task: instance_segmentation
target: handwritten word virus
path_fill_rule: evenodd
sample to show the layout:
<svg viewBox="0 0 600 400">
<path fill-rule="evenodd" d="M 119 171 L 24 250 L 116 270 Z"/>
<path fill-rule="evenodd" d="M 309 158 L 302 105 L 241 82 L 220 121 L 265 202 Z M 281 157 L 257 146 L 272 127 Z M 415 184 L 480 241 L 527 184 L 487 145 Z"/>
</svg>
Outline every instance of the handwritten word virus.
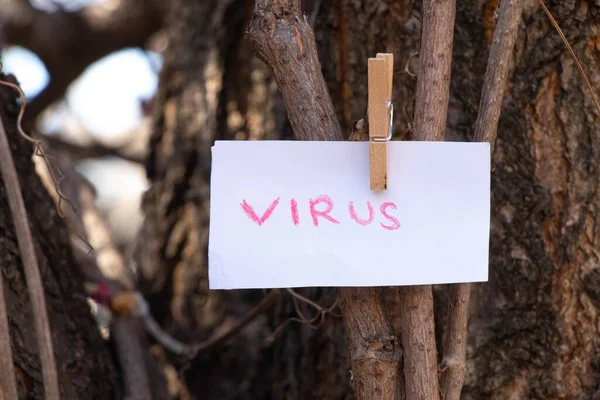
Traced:
<svg viewBox="0 0 600 400">
<path fill-rule="evenodd" d="M 351 221 L 362 226 L 366 226 L 378 222 L 383 229 L 390 230 L 398 230 L 401 226 L 399 220 L 393 215 L 393 211 L 397 210 L 396 204 L 392 202 L 385 202 L 380 205 L 377 222 L 373 205 L 368 201 L 364 204 L 356 205 L 351 200 L 347 206 L 346 211 Z M 328 195 L 321 195 L 313 199 L 308 199 L 308 206 L 310 217 L 309 223 L 313 224 L 317 227 L 327 224 L 340 224 L 340 211 L 333 212 L 334 206 L 333 200 Z M 244 200 L 240 204 L 243 211 L 249 219 L 259 226 L 263 226 L 269 219 L 280 203 L 280 198 L 276 198 L 260 216 L 251 204 Z M 292 198 L 289 204 L 290 222 L 297 226 L 301 223 L 298 202 Z M 282 205 L 278 208 L 286 207 Z"/>
</svg>

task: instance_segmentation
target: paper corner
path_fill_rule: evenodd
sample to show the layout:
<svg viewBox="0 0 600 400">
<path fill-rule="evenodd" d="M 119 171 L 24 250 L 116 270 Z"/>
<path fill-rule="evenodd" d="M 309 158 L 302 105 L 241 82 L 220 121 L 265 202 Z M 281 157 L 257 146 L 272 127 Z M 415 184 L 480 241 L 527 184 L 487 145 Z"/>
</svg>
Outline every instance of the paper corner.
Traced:
<svg viewBox="0 0 600 400">
<path fill-rule="evenodd" d="M 231 278 L 224 267 L 224 262 L 222 257 L 215 253 L 209 251 L 208 256 L 208 282 L 209 290 L 227 289 L 231 289 L 233 287 Z"/>
</svg>

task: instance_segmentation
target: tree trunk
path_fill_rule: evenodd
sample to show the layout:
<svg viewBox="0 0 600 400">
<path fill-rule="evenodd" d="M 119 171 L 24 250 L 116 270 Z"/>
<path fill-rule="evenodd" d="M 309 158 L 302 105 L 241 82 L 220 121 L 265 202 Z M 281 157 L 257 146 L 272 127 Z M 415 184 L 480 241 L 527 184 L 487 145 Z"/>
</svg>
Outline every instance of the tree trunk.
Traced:
<svg viewBox="0 0 600 400">
<path fill-rule="evenodd" d="M 253 9 L 253 2 L 179 0 L 171 3 L 168 34 L 170 40 L 155 105 L 151 155 L 147 162 L 148 175 L 153 184 L 144 197 L 143 207 L 146 217 L 142 235 L 141 264 L 142 288 L 149 297 L 153 314 L 166 329 L 181 340 L 198 342 L 214 336 L 243 317 L 264 296 L 262 291 L 207 291 L 207 258 L 210 147 L 215 139 L 283 139 L 291 137 L 291 131 L 277 87 L 268 70 L 255 56 L 243 36 Z M 349 396 L 351 380 L 341 318 L 328 315 L 324 326 L 317 330 L 288 320 L 298 315 L 289 295 L 255 321 L 233 340 L 222 347 L 202 353 L 188 366 L 178 394 L 183 395 L 196 394 L 208 399 L 238 398 L 249 399 L 285 398 L 290 399 L 343 399 Z M 337 294 L 334 289 L 309 289 L 300 292 L 326 307 L 334 303 Z M 281 324 L 285 324 L 273 341 L 268 340 Z M 169 360 L 178 369 L 184 366 L 175 358 Z M 315 312 L 301 304 L 304 313 Z"/>
<path fill-rule="evenodd" d="M 542 11 L 531 1 L 525 6 L 493 159 L 490 282 L 473 286 L 467 355 L 469 369 L 462 398 L 592 398 L 600 382 L 598 347 L 598 309 L 600 305 L 599 194 L 597 112 L 574 64 Z M 242 36 L 252 11 L 252 1 L 204 1 L 180 0 L 172 2 L 169 20 L 170 41 L 154 112 L 153 150 L 146 167 L 153 185 L 143 201 L 146 215 L 141 263 L 145 287 L 158 320 L 180 339 L 197 341 L 210 337 L 243 316 L 263 295 L 260 291 L 208 292 L 206 260 L 210 147 L 213 139 L 289 139 L 290 131 L 281 100 L 267 69 L 255 58 Z M 340 319 L 329 315 L 319 331 L 290 322 L 273 341 L 264 342 L 278 326 L 296 313 L 290 297 L 283 297 L 276 306 L 224 347 L 200 355 L 187 370 L 182 391 L 206 398 L 270 399 L 353 398 L 345 333 Z M 367 58 L 379 52 L 395 53 L 394 97 L 396 138 L 411 139 L 419 44 L 421 1 L 304 1 L 308 22 L 313 26 L 322 67 L 345 137 L 349 136 L 353 121 L 367 116 Z M 472 138 L 498 1 L 458 2 L 446 140 L 468 141 Z M 558 2 L 550 7 L 594 82 L 598 64 L 596 29 L 600 8 L 589 2 Z M 436 330 L 440 344 L 443 333 L 445 285 L 436 288 Z M 331 289 L 306 289 L 301 293 L 328 307 L 336 295 Z M 385 290 L 392 325 L 400 332 L 397 290 Z"/>
<path fill-rule="evenodd" d="M 463 398 L 473 399 L 488 398 L 553 398 L 590 399 L 600 384 L 598 318 L 599 269 L 600 217 L 598 210 L 600 194 L 598 113 L 584 82 L 561 40 L 540 8 L 528 2 L 524 11 L 522 27 L 517 41 L 513 68 L 500 122 L 493 160 L 492 189 L 492 217 L 490 283 L 474 285 L 468 354 L 470 368 Z M 484 19 L 485 13 L 466 12 L 464 3 L 458 16 L 463 33 L 455 54 L 462 54 L 455 64 L 455 96 L 458 112 L 455 118 L 470 124 L 475 118 L 470 106 L 475 105 L 481 81 L 472 75 L 485 63 L 471 49 L 486 47 L 486 32 L 493 28 L 493 19 Z M 590 3 L 556 2 L 550 8 L 591 78 L 596 93 L 600 93 L 600 86 L 594 78 L 599 66 L 597 47 L 597 27 L 600 8 Z"/>
<path fill-rule="evenodd" d="M 2 85 L 0 91 L 0 115 L 7 133 L 19 177 L 36 247 L 44 286 L 56 360 L 60 387 L 64 399 L 89 398 L 106 399 L 119 397 L 119 387 L 115 360 L 101 337 L 95 321 L 92 317 L 82 290 L 82 278 L 71 256 L 69 234 L 64 223 L 57 214 L 55 205 L 35 171 L 31 158 L 33 148 L 17 134 L 16 119 L 20 107 L 16 101 L 16 92 Z M 38 353 L 36 331 L 32 329 L 33 317 L 12 217 L 8 206 L 6 189 L 0 177 L 0 265 L 3 276 L 9 323 L 11 328 L 11 340 L 19 397 L 25 399 L 44 399 L 42 372 Z M 0 79 L 7 79 L 5 75 L 0 75 Z"/>
</svg>

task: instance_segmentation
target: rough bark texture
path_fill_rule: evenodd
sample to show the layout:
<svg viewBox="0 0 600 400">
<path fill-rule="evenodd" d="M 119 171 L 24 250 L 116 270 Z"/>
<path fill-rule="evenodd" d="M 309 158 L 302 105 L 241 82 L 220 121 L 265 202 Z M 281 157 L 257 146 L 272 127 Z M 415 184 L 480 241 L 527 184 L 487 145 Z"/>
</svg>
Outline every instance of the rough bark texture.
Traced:
<svg viewBox="0 0 600 400">
<path fill-rule="evenodd" d="M 443 357 L 440 366 L 440 378 L 439 382 L 441 397 L 444 400 L 459 400 L 467 370 L 466 355 L 468 316 L 471 288 L 469 283 L 450 285 L 448 296 L 448 315 L 446 316 L 447 322 L 444 333 L 443 344 Z"/>
<path fill-rule="evenodd" d="M 288 1 L 258 1 L 247 33 L 260 58 L 264 60 L 274 73 L 284 100 L 295 138 L 301 140 L 341 140 L 342 136 L 335 111 L 325 85 L 315 47 L 313 32 L 306 19 L 301 16 L 298 2 Z M 358 399 L 396 399 L 400 394 L 399 362 L 401 357 L 401 349 L 384 312 L 380 290 L 369 288 L 338 288 L 345 324 L 350 343 L 349 353 Z"/>
<path fill-rule="evenodd" d="M 383 307 L 382 292 L 381 288 L 338 288 L 339 294 L 349 341 L 350 360 L 355 382 L 355 393 L 357 399 L 386 399 L 393 400 L 401 398 L 403 391 L 400 364 L 402 357 L 402 350 L 389 322 Z"/>
<path fill-rule="evenodd" d="M 573 62 L 542 11 L 531 2 L 525 8 L 515 54 L 494 152 L 492 182 L 493 187 L 490 283 L 475 285 L 468 354 L 471 368 L 465 389 L 465 398 L 554 398 L 587 399 L 594 395 L 600 381 L 598 365 L 598 307 L 592 300 L 597 287 L 585 285 L 598 273 L 599 260 L 597 251 L 600 240 L 598 204 L 600 198 L 598 166 L 599 154 L 598 115 Z M 597 44 L 599 9 L 597 4 L 578 2 L 557 2 L 549 6 L 594 82 L 599 63 Z M 465 13 L 463 22 L 484 30 L 489 28 L 479 15 Z M 479 57 L 457 63 L 457 73 L 464 77 Z M 468 45 L 483 41 L 483 37 L 471 36 Z M 471 96 L 462 96 L 466 106 L 472 104 Z M 462 52 L 467 42 L 462 42 L 456 52 Z"/>
<path fill-rule="evenodd" d="M 5 126 L 15 161 L 34 238 L 44 286 L 57 365 L 59 382 L 63 398 L 112 398 L 117 396 L 118 386 L 116 375 L 115 362 L 107 346 L 101 338 L 81 289 L 82 281 L 71 255 L 68 231 L 57 214 L 54 203 L 36 174 L 31 159 L 32 149 L 16 132 L 16 118 L 19 108 L 15 100 L 15 93 L 3 86 L 0 90 L 0 114 Z M 31 307 L 23 273 L 23 268 L 12 219 L 7 201 L 5 188 L 3 182 L 0 186 L 0 265 L 3 273 L 14 360 L 20 398 L 44 399 L 40 361 L 38 355 L 35 330 L 31 328 L 33 323 Z"/>
<path fill-rule="evenodd" d="M 286 0 L 273 1 L 265 0 L 258 0 L 247 35 L 258 55 L 271 69 L 281 92 L 295 137 L 300 140 L 343 140 L 337 117 L 321 72 L 321 67 L 317 54 L 313 32 L 300 9 L 300 1 Z"/>
<path fill-rule="evenodd" d="M 210 171 L 210 147 L 214 139 L 275 139 L 291 137 L 291 131 L 277 87 L 266 66 L 254 57 L 248 43 L 242 38 L 253 8 L 252 2 L 235 2 L 182 0 L 170 3 L 168 35 L 172 43 L 167 52 L 154 112 L 154 128 L 151 153 L 147 163 L 148 176 L 154 182 L 144 199 L 145 220 L 140 261 L 143 290 L 149 297 L 153 314 L 164 327 L 181 340 L 199 342 L 215 336 L 237 323 L 264 297 L 261 291 L 208 292 L 206 255 L 208 232 L 208 182 Z M 175 393 L 182 396 L 202 396 L 208 399 L 238 398 L 245 399 L 343 399 L 349 396 L 351 384 L 347 351 L 341 319 L 329 315 L 322 329 L 316 330 L 287 320 L 297 315 L 294 303 L 287 297 L 277 302 L 267 314 L 256 319 L 229 343 L 202 353 L 188 365 L 181 381 L 174 383 Z M 310 289 L 299 292 L 327 307 L 335 301 L 335 289 Z M 169 359 L 171 372 L 183 366 L 179 360 Z M 286 327 L 272 340 L 267 340 L 278 327 L 287 321 Z M 300 304 L 303 313 L 313 312 Z"/>
<path fill-rule="evenodd" d="M 600 306 L 599 216 L 597 116 L 583 83 L 559 38 L 535 3 L 527 2 L 520 29 L 501 116 L 494 158 L 490 283 L 474 285 L 467 352 L 469 368 L 463 394 L 465 399 L 542 398 L 590 399 L 600 382 L 597 323 Z M 206 338 L 229 318 L 236 320 L 260 300 L 262 293 L 247 291 L 233 293 L 223 300 L 205 290 L 205 216 L 197 216 L 206 204 L 210 138 L 290 138 L 290 131 L 275 84 L 262 64 L 251 58 L 247 44 L 239 40 L 244 29 L 239 3 L 226 8 L 226 23 L 207 33 L 214 14 L 221 9 L 212 2 L 204 8 L 191 1 L 176 1 L 171 6 L 180 11 L 171 18 L 170 31 L 174 46 L 169 49 L 157 102 L 153 154 L 148 164 L 149 175 L 159 186 L 151 191 L 144 206 L 148 219 L 144 240 L 150 273 L 147 291 L 158 289 L 152 299 L 156 318 L 182 338 Z M 263 340 L 295 311 L 292 302 L 282 299 L 264 319 L 259 319 L 231 343 L 197 359 L 187 371 L 187 391 L 206 398 L 274 399 L 351 398 L 351 380 L 341 321 L 331 317 L 319 331 L 290 323 L 268 347 Z M 395 136 L 410 140 L 416 80 L 403 69 L 416 73 L 421 1 L 340 1 L 305 1 L 307 20 L 312 24 L 326 82 L 346 137 L 353 121 L 366 116 L 366 59 L 377 52 L 393 52 L 396 58 L 394 80 Z M 458 2 L 446 140 L 472 140 L 498 0 Z M 599 68 L 597 30 L 600 8 L 596 3 L 568 1 L 548 4 L 574 46 L 598 92 L 597 75 Z M 301 293 L 327 306 L 336 296 L 332 289 L 309 289 Z M 206 92 L 218 92 L 217 113 L 200 101 Z M 214 65 L 219 86 L 206 85 L 206 65 Z M 392 325 L 398 333 L 401 326 L 397 308 L 391 307 Z M 387 303 L 397 304 L 396 294 L 385 289 Z M 218 121 L 216 130 L 202 118 L 209 114 Z M 201 54 L 215 54 L 216 63 L 204 62 Z M 237 55 L 228 54 L 231 47 L 237 49 Z"/>
<path fill-rule="evenodd" d="M 406 399 L 422 400 L 439 398 L 438 388 L 437 361 L 433 307 L 433 296 L 431 286 L 411 286 L 399 288 L 400 298 L 398 303 L 400 308 L 399 312 L 400 316 L 402 345 L 404 350 L 404 370 Z"/>
<path fill-rule="evenodd" d="M 448 107 L 449 91 L 456 6 L 455 0 L 423 0 L 422 24 L 421 28 L 422 32 L 419 55 L 419 62 L 414 122 L 415 140 L 424 141 L 436 141 L 443 140 L 445 133 L 447 111 Z"/>
<path fill-rule="evenodd" d="M 597 390 L 600 379 L 597 324 L 600 305 L 598 244 L 600 240 L 598 225 L 598 116 L 583 82 L 559 37 L 535 2 L 527 2 L 510 69 L 493 161 L 491 258 L 489 283 L 474 285 L 467 352 L 469 369 L 462 398 L 470 399 L 493 398 L 591 398 Z M 406 139 L 413 106 L 414 78 L 402 71 L 417 47 L 421 2 L 397 2 L 370 2 L 347 0 L 344 6 L 323 1 L 315 23 L 317 43 L 326 78 L 340 115 L 346 101 L 352 111 L 350 121 L 364 117 L 366 108 L 366 56 L 360 52 L 391 51 L 397 56 L 394 92 L 395 110 L 406 110 L 395 113 L 395 135 Z M 472 141 L 497 8 L 499 1 L 458 2 L 446 140 Z M 546 2 L 573 45 L 592 81 L 597 82 L 600 8 L 595 2 Z M 348 43 L 349 69 L 344 73 L 337 59 L 342 43 Z M 442 327 L 447 307 L 440 301 L 439 313 Z M 395 310 L 390 308 L 395 329 L 401 328 Z M 342 42 L 331 31 L 347 33 L 350 37 Z M 414 57 L 409 63 L 410 71 L 416 72 Z M 350 87 L 346 92 L 340 89 L 346 81 Z M 386 50 L 374 46 L 381 43 L 388 45 Z M 351 94 L 347 101 L 343 93 Z"/>
</svg>

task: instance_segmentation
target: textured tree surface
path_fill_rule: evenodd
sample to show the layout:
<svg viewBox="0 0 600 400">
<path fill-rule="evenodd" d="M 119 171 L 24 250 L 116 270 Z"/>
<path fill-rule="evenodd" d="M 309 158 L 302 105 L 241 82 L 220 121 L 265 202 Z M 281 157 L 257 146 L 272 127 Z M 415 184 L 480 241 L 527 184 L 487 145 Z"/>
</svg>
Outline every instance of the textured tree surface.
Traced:
<svg viewBox="0 0 600 400">
<path fill-rule="evenodd" d="M 527 1 L 518 35 L 493 158 L 490 282 L 473 285 L 467 352 L 468 370 L 462 399 L 587 399 L 600 397 L 599 313 L 600 305 L 600 194 L 598 113 L 573 61 L 549 21 L 534 1 Z M 147 170 L 152 186 L 142 202 L 146 217 L 139 249 L 140 282 L 156 320 L 183 341 L 203 341 L 231 327 L 265 296 L 262 291 L 207 291 L 207 250 L 209 203 L 210 147 L 215 139 L 291 139 L 291 126 L 275 79 L 243 38 L 254 8 L 252 0 L 174 0 L 164 7 L 169 41 L 153 113 L 153 132 Z M 188 365 L 174 356 L 162 356 L 173 394 L 182 398 L 227 399 L 352 399 L 357 383 L 350 374 L 349 347 L 341 317 L 328 314 L 319 330 L 288 320 L 299 313 L 314 315 L 314 310 L 285 296 L 229 343 L 202 353 Z M 313 28 L 324 79 L 346 139 L 355 121 L 367 115 L 367 59 L 379 52 L 394 52 L 394 132 L 397 139 L 412 139 L 422 1 L 308 0 L 303 2 L 307 25 Z M 14 126 L 17 109 L 14 93 L 1 88 L 0 113 L 9 135 L 41 261 L 63 398 L 122 398 L 114 357 L 99 336 L 80 288 L 81 281 L 70 256 L 68 233 L 32 168 L 30 147 L 17 137 Z M 498 0 L 457 3 L 449 109 L 445 140 L 472 141 Z M 19 388 L 24 398 L 42 398 L 42 380 L 28 297 L 4 187 L 0 184 L 0 264 L 3 272 Z M 598 94 L 600 6 L 592 1 L 547 1 L 550 8 L 582 62 Z M 397 290 L 383 289 L 395 336 L 402 338 Z M 435 287 L 436 336 L 442 344 L 446 287 Z M 334 303 L 337 294 L 334 288 L 305 289 L 299 292 L 326 307 Z"/>
<path fill-rule="evenodd" d="M 88 398 L 93 399 L 105 399 L 117 397 L 119 392 L 115 359 L 102 339 L 90 312 L 82 290 L 82 279 L 70 251 L 69 234 L 65 225 L 58 215 L 54 203 L 36 173 L 31 157 L 33 148 L 19 136 L 16 129 L 16 119 L 19 108 L 16 101 L 16 93 L 3 85 L 0 89 L 0 114 L 6 130 L 17 169 L 37 251 L 46 298 L 61 391 L 64 399 Z M 3 276 L 9 322 L 11 329 L 11 341 L 20 398 L 35 399 L 44 399 L 41 367 L 38 355 L 36 333 L 33 327 L 33 317 L 12 218 L 8 204 L 4 183 L 0 180 L 0 265 Z M 5 75 L 0 75 L 0 79 L 6 79 Z"/>
<path fill-rule="evenodd" d="M 180 340 L 201 341 L 221 332 L 241 318 L 264 296 L 262 291 L 207 291 L 207 239 L 210 162 L 210 147 L 214 139 L 274 139 L 290 137 L 290 128 L 285 116 L 285 108 L 266 66 L 256 58 L 243 36 L 253 9 L 253 2 L 215 1 L 200 2 L 179 0 L 172 2 L 168 18 L 171 43 L 166 57 L 154 113 L 153 150 L 147 162 L 147 172 L 154 185 L 145 196 L 143 207 L 146 215 L 140 256 L 144 291 L 148 295 L 157 320 Z M 178 390 L 179 395 L 195 394 L 211 399 L 235 398 L 342 399 L 350 395 L 351 378 L 341 318 L 329 315 L 324 326 L 317 330 L 288 321 L 290 317 L 297 316 L 293 302 L 287 296 L 263 316 L 259 317 L 233 341 L 222 347 L 203 353 L 189 365 Z M 309 289 L 300 293 L 325 306 L 333 305 L 336 295 L 335 289 Z M 286 327 L 272 340 L 268 340 L 276 329 L 287 321 Z M 300 304 L 301 310 L 308 315 L 315 311 Z M 175 368 L 181 368 L 180 360 L 171 359 Z"/>
<path fill-rule="evenodd" d="M 475 285 L 468 352 L 470 367 L 464 398 L 555 398 L 588 399 L 597 391 L 600 380 L 599 362 L 598 304 L 593 301 L 598 285 L 588 285 L 599 273 L 600 215 L 597 209 L 600 200 L 598 163 L 600 147 L 597 112 L 572 59 L 540 9 L 527 2 L 516 48 L 514 65 L 499 126 L 493 162 L 492 187 L 492 222 L 490 283 Z M 600 90 L 596 76 L 599 63 L 597 39 L 600 7 L 591 3 L 557 2 L 550 8 L 591 77 L 596 94 Z M 466 49 L 485 42 L 482 36 L 473 37 L 472 31 L 455 51 L 464 55 L 454 72 L 459 76 L 477 68 L 479 54 L 466 58 Z M 463 12 L 460 18 L 465 25 L 480 26 L 484 32 L 492 27 L 480 15 Z M 479 88 L 464 79 L 460 96 L 465 116 L 472 103 L 470 92 Z"/>
<path fill-rule="evenodd" d="M 598 308 L 600 304 L 598 185 L 598 115 L 576 67 L 544 14 L 534 2 L 526 2 L 493 156 L 490 283 L 474 285 L 469 332 L 467 379 L 463 399 L 498 398 L 592 398 L 600 383 L 598 347 Z M 177 39 L 169 49 L 155 110 L 154 151 L 148 162 L 148 173 L 154 184 L 143 205 L 147 216 L 143 254 L 147 292 L 153 293 L 153 312 L 180 338 L 199 340 L 234 322 L 264 295 L 260 291 L 210 292 L 206 290 L 206 235 L 210 142 L 216 138 L 289 138 L 290 131 L 274 81 L 241 36 L 251 16 L 252 2 L 198 2 L 180 0 L 173 2 L 169 37 Z M 264 340 L 295 311 L 292 302 L 283 297 L 275 308 L 229 344 L 197 359 L 186 372 L 188 390 L 206 398 L 337 399 L 352 397 L 347 348 L 340 319 L 330 316 L 319 331 L 291 323 L 271 343 Z M 339 1 L 303 1 L 308 23 L 313 27 L 322 69 L 346 138 L 354 120 L 366 117 L 367 91 L 367 58 L 379 52 L 393 52 L 396 59 L 394 80 L 395 136 L 410 140 L 411 133 L 418 61 L 421 1 Z M 471 141 L 494 24 L 497 0 L 486 2 L 458 2 L 446 140 Z M 597 29 L 600 7 L 590 2 L 548 2 L 593 81 L 597 83 L 598 58 Z M 441 344 L 446 287 L 436 287 L 436 331 Z M 334 291 L 311 289 L 302 293 L 327 306 L 334 300 Z M 394 328 L 400 331 L 396 291 L 385 291 Z"/>
</svg>

